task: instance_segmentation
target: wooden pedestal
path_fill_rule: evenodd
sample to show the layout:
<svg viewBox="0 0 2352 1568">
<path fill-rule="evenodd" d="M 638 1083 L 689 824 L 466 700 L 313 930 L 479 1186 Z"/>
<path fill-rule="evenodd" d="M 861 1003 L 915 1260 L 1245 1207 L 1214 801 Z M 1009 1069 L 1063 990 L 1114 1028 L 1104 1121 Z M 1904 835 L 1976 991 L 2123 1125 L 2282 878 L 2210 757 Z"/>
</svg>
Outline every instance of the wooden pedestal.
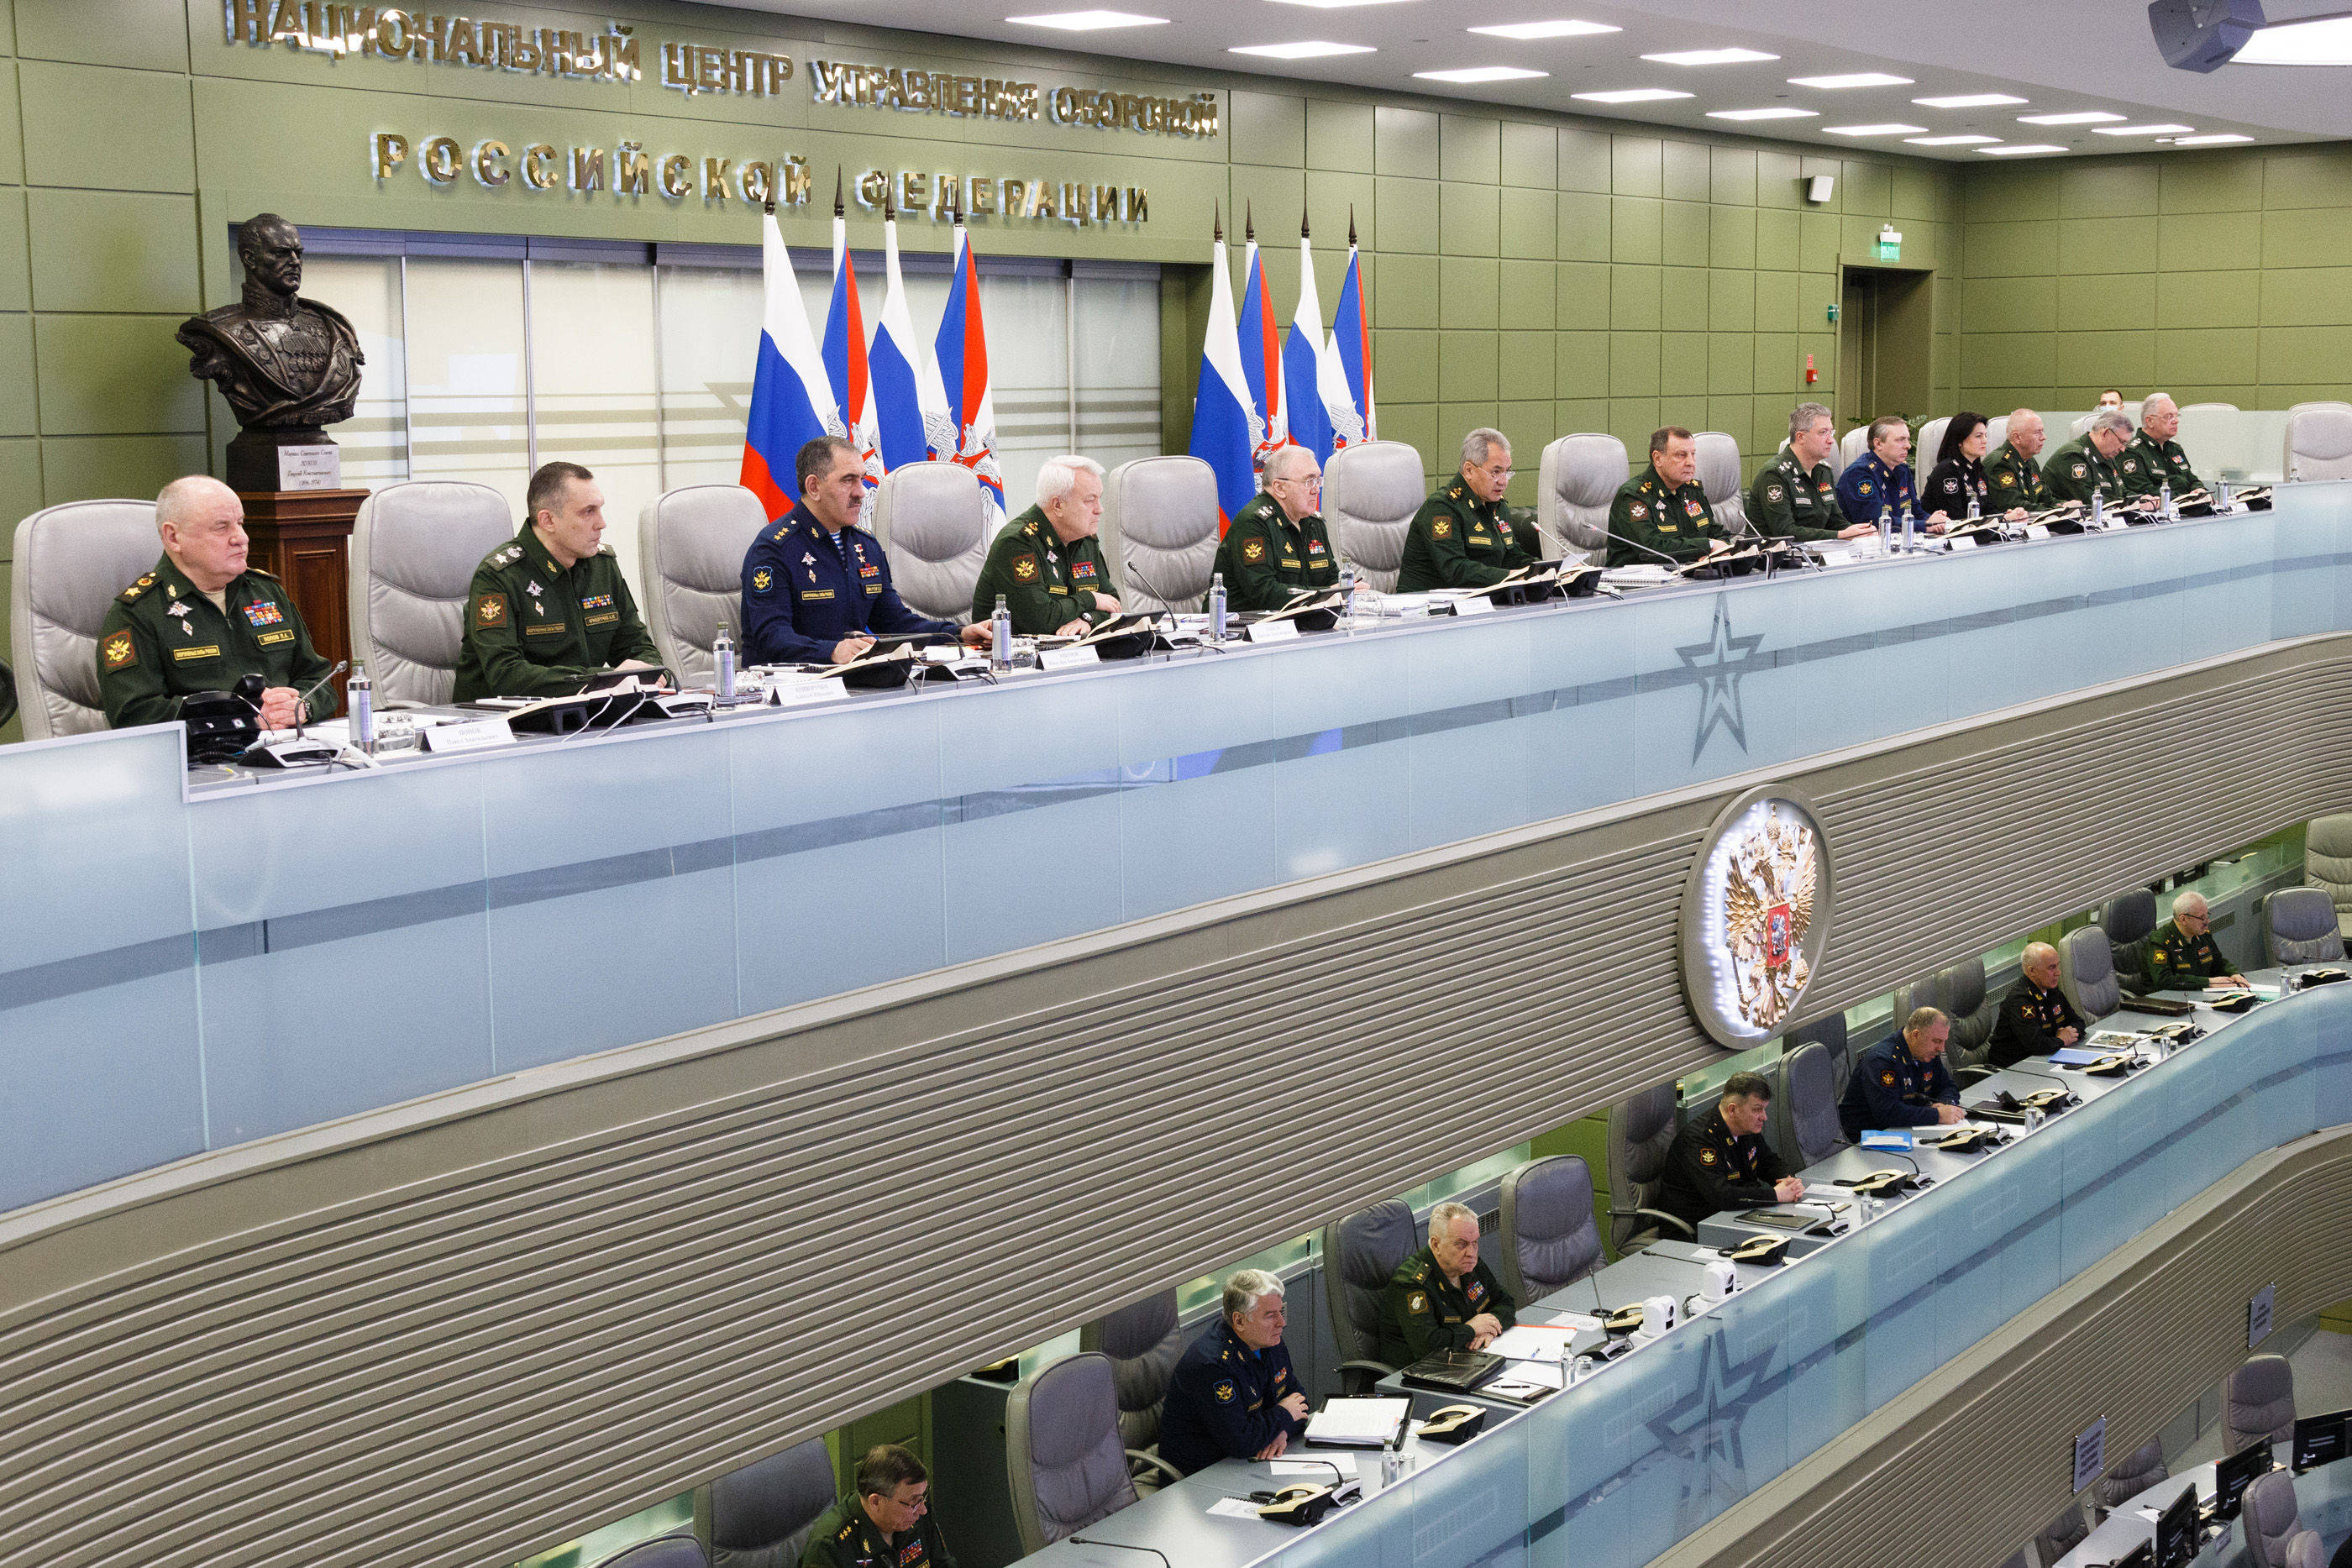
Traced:
<svg viewBox="0 0 2352 1568">
<path fill-rule="evenodd" d="M 331 666 L 351 658 L 349 609 L 349 543 L 359 507 L 370 492 L 362 488 L 320 491 L 240 492 L 249 539 L 249 563 L 278 577 L 291 591 L 316 651 Z M 345 681 L 339 674 L 332 684 L 340 700 Z"/>
</svg>

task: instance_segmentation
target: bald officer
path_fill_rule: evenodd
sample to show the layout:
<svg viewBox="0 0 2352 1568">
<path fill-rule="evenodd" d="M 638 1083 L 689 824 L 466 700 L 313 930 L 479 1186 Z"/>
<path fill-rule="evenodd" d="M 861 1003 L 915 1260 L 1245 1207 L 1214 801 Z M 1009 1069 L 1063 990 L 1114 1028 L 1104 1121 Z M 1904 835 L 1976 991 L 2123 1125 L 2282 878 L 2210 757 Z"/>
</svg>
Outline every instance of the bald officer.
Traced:
<svg viewBox="0 0 2352 1568">
<path fill-rule="evenodd" d="M 2036 412 L 2021 407 L 2010 415 L 2004 443 L 1985 459 L 1983 468 L 1993 497 L 1993 508 L 2003 513 L 2018 506 L 2039 511 L 2055 504 L 2038 461 L 2046 439 L 2044 422 Z"/>
<path fill-rule="evenodd" d="M 1160 1420 L 1160 1456 L 1188 1476 L 1224 1458 L 1250 1461 L 1273 1459 L 1304 1437 L 1309 1408 L 1283 1342 L 1286 1322 L 1284 1287 L 1278 1277 L 1265 1270 L 1243 1270 L 1229 1278 L 1223 1291 L 1221 1316 L 1182 1354 L 1171 1378 Z"/>
<path fill-rule="evenodd" d="M 1502 501 L 1514 473 L 1511 448 L 1500 432 L 1480 427 L 1465 436 L 1458 474 L 1425 500 L 1410 524 L 1402 549 L 1397 592 L 1423 592 L 1444 588 L 1489 587 L 1537 559 L 1522 549 Z"/>
</svg>

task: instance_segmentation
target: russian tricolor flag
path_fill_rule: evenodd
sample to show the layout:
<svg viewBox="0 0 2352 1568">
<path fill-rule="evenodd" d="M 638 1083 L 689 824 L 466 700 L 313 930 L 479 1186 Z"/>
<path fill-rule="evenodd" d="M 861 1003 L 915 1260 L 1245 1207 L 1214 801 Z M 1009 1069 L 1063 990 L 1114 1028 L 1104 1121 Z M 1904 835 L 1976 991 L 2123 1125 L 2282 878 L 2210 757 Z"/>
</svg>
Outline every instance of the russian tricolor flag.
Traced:
<svg viewBox="0 0 2352 1568">
<path fill-rule="evenodd" d="M 867 356 L 871 404 L 882 472 L 908 464 L 953 453 L 952 435 L 940 439 L 948 427 L 947 401 L 931 350 L 916 337 L 905 297 L 894 213 L 885 219 L 886 298 Z"/>
<path fill-rule="evenodd" d="M 1351 223 L 1349 259 L 1319 382 L 1323 398 L 1333 422 L 1335 448 L 1378 438 L 1368 317 L 1360 270 L 1360 257 Z"/>
<path fill-rule="evenodd" d="M 1213 297 L 1192 418 L 1189 453 L 1207 462 L 1216 475 L 1220 512 L 1220 537 L 1257 490 L 1253 461 L 1257 425 L 1243 366 L 1224 246 L 1220 227 L 1213 242 Z"/>
<path fill-rule="evenodd" d="M 823 344 L 823 360 L 831 382 L 839 396 L 846 436 L 866 459 L 868 490 L 877 483 L 866 334 L 853 261 L 846 249 L 845 219 L 837 198 L 833 243 L 834 276 Z"/>
<path fill-rule="evenodd" d="M 1319 464 L 1328 463 L 1333 449 L 1333 433 L 1321 386 L 1321 368 L 1325 355 L 1326 335 L 1321 318 L 1310 242 L 1306 223 L 1302 221 L 1299 294 L 1292 325 L 1282 347 L 1282 370 L 1288 440 L 1313 452 Z"/>
<path fill-rule="evenodd" d="M 803 444 L 843 428 L 840 414 L 823 360 L 810 329 L 795 274 L 772 212 L 763 219 L 763 320 L 747 426 L 740 483 L 760 497 L 771 522 L 779 519 L 794 506 L 794 460 Z"/>
<path fill-rule="evenodd" d="M 959 213 L 954 232 L 953 272 L 934 350 L 948 416 L 953 423 L 952 441 L 938 454 L 973 470 L 993 511 L 989 537 L 1002 527 L 1006 516 L 1004 484 L 993 448 L 996 436 L 990 371 L 975 260 L 971 250 L 968 234 Z"/>
<path fill-rule="evenodd" d="M 1247 230 L 1244 291 L 1240 305 L 1237 334 L 1240 360 L 1251 400 L 1250 410 L 1257 418 L 1257 438 L 1252 458 L 1257 465 L 1287 441 L 1283 362 L 1278 328 L 1263 273 L 1259 248 L 1251 225 Z"/>
</svg>

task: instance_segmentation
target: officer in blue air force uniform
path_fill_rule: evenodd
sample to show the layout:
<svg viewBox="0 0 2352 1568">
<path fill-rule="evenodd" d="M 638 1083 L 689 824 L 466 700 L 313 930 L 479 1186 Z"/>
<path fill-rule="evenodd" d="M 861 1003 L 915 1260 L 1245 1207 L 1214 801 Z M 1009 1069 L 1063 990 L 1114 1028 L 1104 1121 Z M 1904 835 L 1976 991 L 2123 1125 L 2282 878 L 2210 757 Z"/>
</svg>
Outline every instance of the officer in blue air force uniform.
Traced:
<svg viewBox="0 0 2352 1568">
<path fill-rule="evenodd" d="M 1277 1276 L 1265 1270 L 1243 1270 L 1225 1282 L 1219 1319 L 1183 1353 L 1171 1376 L 1162 1412 L 1159 1445 L 1160 1457 L 1187 1476 L 1227 1457 L 1246 1461 L 1274 1458 L 1305 1434 L 1308 1406 L 1282 1340 L 1286 1322 L 1283 1287 Z"/>
<path fill-rule="evenodd" d="M 893 589 L 884 551 L 876 538 L 855 526 L 864 497 L 863 464 L 856 448 L 839 438 L 821 437 L 803 445 L 794 462 L 801 500 L 782 521 L 761 530 L 746 555 L 741 572 L 742 616 L 741 660 L 747 664 L 849 663 L 874 645 L 869 632 L 941 634 L 977 647 L 987 642 L 988 628 L 923 617 L 907 606 Z"/>
<path fill-rule="evenodd" d="M 1837 478 L 1836 490 L 1840 507 L 1849 523 L 1875 527 L 1883 508 L 1889 511 L 1897 527 L 1906 507 L 1913 509 L 1917 531 L 1941 534 L 1948 519 L 1942 512 L 1921 516 L 1916 507 L 1914 474 L 1908 461 L 1911 439 L 1907 424 L 1898 416 L 1882 416 L 1870 425 L 1867 449 Z"/>
<path fill-rule="evenodd" d="M 1943 1059 L 1949 1034 L 1949 1019 L 1937 1009 L 1924 1007 L 1913 1010 L 1900 1031 L 1867 1050 L 1855 1062 L 1838 1113 L 1846 1138 L 1858 1139 L 1864 1130 L 1945 1124 L 1962 1121 L 1958 1086 Z"/>
</svg>

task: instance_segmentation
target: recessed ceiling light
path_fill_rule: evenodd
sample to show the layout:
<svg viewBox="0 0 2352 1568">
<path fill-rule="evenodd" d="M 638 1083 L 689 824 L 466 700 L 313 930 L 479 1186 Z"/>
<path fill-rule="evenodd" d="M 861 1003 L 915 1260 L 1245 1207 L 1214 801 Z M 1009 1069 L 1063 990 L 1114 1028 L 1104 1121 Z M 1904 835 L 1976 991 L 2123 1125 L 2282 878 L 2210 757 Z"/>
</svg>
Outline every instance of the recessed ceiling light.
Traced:
<svg viewBox="0 0 2352 1568">
<path fill-rule="evenodd" d="M 1719 48 L 1650 54 L 1641 57 L 1645 60 L 1687 67 L 1777 60 L 1779 56 L 1738 47 Z"/>
<path fill-rule="evenodd" d="M 2173 147 L 2194 147 L 2252 142 L 2255 139 L 2249 135 L 2235 133 L 2210 133 L 2200 135 L 2179 137 L 2170 143 Z"/>
<path fill-rule="evenodd" d="M 1750 121 L 1818 117 L 1818 111 L 1792 107 L 1766 108 L 1715 111 L 1709 111 L 1707 117 L 1738 121 Z"/>
<path fill-rule="evenodd" d="M 1916 85 L 1912 79 L 1874 71 L 1787 79 L 1790 85 L 1826 89 L 1840 89 L 1874 87 Z"/>
<path fill-rule="evenodd" d="M 1484 67 L 1416 72 L 1412 73 L 1416 78 L 1463 84 L 1493 82 L 1546 78 L 1550 73 L 1540 70 L 1504 66 Z"/>
<path fill-rule="evenodd" d="M 1618 26 L 1586 21 L 1559 20 L 1474 26 L 1467 29 L 1471 33 L 1527 41 L 1569 37 L 1591 36 L 1622 31 Z"/>
<path fill-rule="evenodd" d="M 1043 26 L 1071 31 L 1090 31 L 1130 26 L 1165 25 L 1168 19 L 1103 9 L 1094 9 L 1062 13 L 1006 17 L 1010 24 Z"/>
<path fill-rule="evenodd" d="M 1914 99 L 1912 102 L 1919 106 L 1949 110 L 2027 104 L 2029 99 L 2012 95 L 1999 93 L 1919 98 Z"/>
<path fill-rule="evenodd" d="M 2352 64 L 2352 17 L 2334 16 L 2273 25 L 2257 30 L 2230 63 L 2244 65 L 2321 66 Z"/>
<path fill-rule="evenodd" d="M 1905 139 L 1907 144 L 1934 147 L 1995 144 L 2000 141 L 1997 137 L 1976 134 L 1953 134 L 1949 135 L 1908 137 Z"/>
<path fill-rule="evenodd" d="M 1671 89 L 1644 88 L 1571 94 L 1575 99 L 1614 104 L 1623 104 L 1687 99 L 1696 96 L 1691 93 Z"/>
<path fill-rule="evenodd" d="M 2112 136 L 2172 135 L 2192 132 L 2195 128 L 2188 125 L 2158 123 L 2153 124 L 2117 126 L 2101 126 L 2095 129 L 2095 133 Z"/>
<path fill-rule="evenodd" d="M 2083 125 L 2120 122 L 2126 119 L 2123 115 L 2107 111 L 2075 111 L 2066 113 L 2018 117 L 2019 123 L 2049 126 Z"/>
<path fill-rule="evenodd" d="M 1400 3 L 1400 0 L 1275 0 L 1276 3 L 1307 6 L 1321 9 L 1335 9 L 1368 5 Z"/>
<path fill-rule="evenodd" d="M 1258 57 L 1289 60 L 1376 52 L 1372 47 L 1317 40 L 1230 47 L 1228 52 Z"/>
<path fill-rule="evenodd" d="M 1896 122 L 1822 128 L 1825 133 L 1854 137 L 1873 137 L 1900 135 L 1924 132 L 1927 128 Z"/>
<path fill-rule="evenodd" d="M 2048 144 L 2008 144 L 1977 148 L 1979 154 L 2000 156 L 2059 153 L 2070 151 L 2068 147 Z"/>
</svg>

